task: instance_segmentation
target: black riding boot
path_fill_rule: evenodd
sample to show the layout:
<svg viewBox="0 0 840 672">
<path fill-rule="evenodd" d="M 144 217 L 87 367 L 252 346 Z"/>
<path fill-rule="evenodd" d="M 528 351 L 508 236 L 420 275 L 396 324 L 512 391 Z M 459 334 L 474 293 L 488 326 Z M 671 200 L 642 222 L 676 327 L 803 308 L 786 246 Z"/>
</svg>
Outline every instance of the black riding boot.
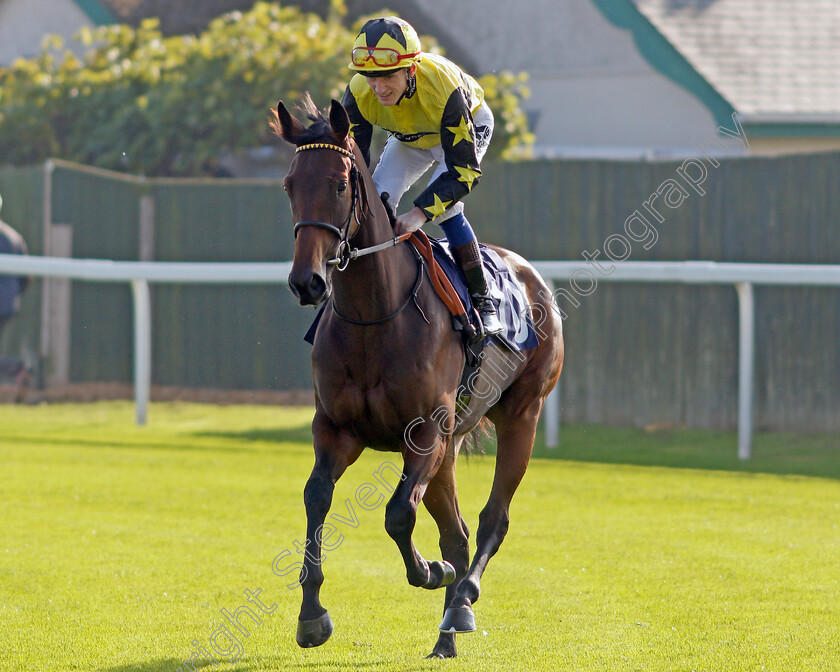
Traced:
<svg viewBox="0 0 840 672">
<path fill-rule="evenodd" d="M 480 316 L 483 328 L 483 337 L 499 333 L 503 330 L 503 326 L 498 317 L 495 304 L 490 295 L 484 273 L 478 243 L 475 239 L 467 244 L 451 248 L 454 258 L 465 275 L 469 292 L 472 298 L 473 305 Z"/>
</svg>

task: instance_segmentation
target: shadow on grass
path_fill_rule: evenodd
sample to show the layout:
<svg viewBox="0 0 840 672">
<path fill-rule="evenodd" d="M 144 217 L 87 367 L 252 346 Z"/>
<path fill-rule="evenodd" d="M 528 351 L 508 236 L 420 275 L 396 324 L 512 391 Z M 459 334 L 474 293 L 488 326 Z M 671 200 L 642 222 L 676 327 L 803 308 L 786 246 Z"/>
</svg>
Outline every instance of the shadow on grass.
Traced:
<svg viewBox="0 0 840 672">
<path fill-rule="evenodd" d="M 145 450 L 218 452 L 229 453 L 252 453 L 256 449 L 247 445 L 238 446 L 234 443 L 217 444 L 207 443 L 190 443 L 186 442 L 175 444 L 169 441 L 158 443 L 135 441 L 137 442 L 126 441 L 83 439 L 76 437 L 66 439 L 37 437 L 10 437 L 16 444 L 29 444 L 41 446 L 62 446 L 86 448 L 103 448 Z M 203 436 L 208 438 L 217 437 L 223 437 L 227 435 L 209 433 Z M 281 452 L 283 448 L 278 446 L 277 452 Z M 228 438 L 236 438 L 233 434 Z M 294 442 L 301 442 L 298 438 Z"/>
<path fill-rule="evenodd" d="M 9 436 L 3 437 L 18 444 L 46 445 L 91 448 L 102 448 L 177 451 L 197 451 L 233 453 L 250 453 L 256 450 L 253 444 L 261 443 L 269 446 L 267 451 L 263 446 L 259 452 L 284 451 L 283 444 L 293 443 L 311 446 L 312 438 L 310 422 L 297 426 L 279 427 L 275 429 L 254 429 L 239 431 L 204 431 L 185 434 L 184 437 L 194 437 L 195 441 L 186 440 L 182 441 L 168 437 L 157 442 L 155 437 L 151 437 L 141 434 L 133 435 L 129 438 L 85 438 L 78 433 L 66 438 L 55 436 Z"/>
<path fill-rule="evenodd" d="M 555 448 L 546 448 L 543 431 L 538 434 L 533 454 L 535 458 L 559 459 L 586 462 L 759 473 L 840 479 L 840 435 L 776 434 L 759 434 L 754 437 L 751 460 L 740 460 L 737 455 L 737 433 L 706 430 L 670 429 L 645 430 L 587 425 L 569 425 L 562 428 L 560 434 L 560 445 Z"/>
<path fill-rule="evenodd" d="M 536 439 L 533 456 L 539 458 L 632 465 L 788 475 L 840 479 L 840 434 L 758 434 L 754 436 L 751 460 L 742 460 L 737 457 L 737 433 L 708 430 L 669 428 L 644 429 L 611 427 L 598 425 L 566 425 L 560 431 L 560 446 L 553 448 L 546 447 L 542 425 Z M 308 421 L 304 425 L 236 431 L 195 433 L 195 437 L 223 439 L 227 441 L 272 444 L 293 443 L 312 445 L 311 425 Z M 480 449 L 473 451 L 473 458 L 496 455 L 495 432 L 491 430 L 478 437 Z M 235 444 L 225 449 L 236 451 Z"/>
<path fill-rule="evenodd" d="M 290 427 L 280 427 L 272 429 L 263 428 L 239 431 L 215 432 L 195 432 L 193 436 L 205 438 L 220 438 L 250 442 L 283 443 L 295 443 L 312 444 L 311 422 L 303 425 Z"/>
<path fill-rule="evenodd" d="M 191 663 L 191 667 L 187 667 L 182 660 L 171 658 L 159 660 L 136 663 L 130 663 L 114 667 L 100 668 L 97 672 L 176 672 L 179 668 L 182 670 L 190 670 L 215 669 L 213 661 L 207 660 L 196 660 Z M 234 668 L 239 672 L 246 672 L 255 668 L 251 665 Z"/>
<path fill-rule="evenodd" d="M 273 656 L 254 658 L 243 658 L 234 664 L 221 659 L 221 668 L 230 672 L 247 672 L 257 669 L 293 670 L 302 672 L 324 670 L 337 670 L 352 667 L 352 669 L 385 669 L 388 661 L 353 661 L 350 665 L 345 659 L 333 658 L 323 658 L 315 661 L 302 653 L 300 657 L 284 656 Z M 182 660 L 170 658 L 153 661 L 126 664 L 114 667 L 100 668 L 97 672 L 178 672 L 178 670 L 216 670 L 219 666 L 211 660 L 199 660 L 191 662 L 188 668 Z M 418 660 L 414 665 L 400 665 L 401 672 L 428 670 L 428 664 Z"/>
</svg>

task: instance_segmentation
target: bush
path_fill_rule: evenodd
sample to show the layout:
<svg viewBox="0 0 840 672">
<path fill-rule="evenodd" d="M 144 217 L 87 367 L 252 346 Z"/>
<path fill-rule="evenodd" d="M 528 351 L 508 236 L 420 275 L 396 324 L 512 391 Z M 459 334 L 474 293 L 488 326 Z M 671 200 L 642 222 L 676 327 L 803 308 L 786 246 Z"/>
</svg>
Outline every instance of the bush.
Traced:
<svg viewBox="0 0 840 672">
<path fill-rule="evenodd" d="M 216 175 L 220 154 L 275 142 L 266 123 L 267 110 L 281 97 L 289 103 L 309 91 L 316 102 L 324 105 L 333 97 L 340 98 L 348 80 L 346 59 L 357 31 L 344 26 L 337 11 L 326 18 L 274 3 L 259 2 L 247 13 L 235 12 L 215 19 L 201 35 L 163 37 L 157 19 L 149 19 L 135 29 L 123 24 L 82 31 L 78 37 L 89 48 L 83 60 L 69 52 L 56 56 L 62 46 L 58 37 L 50 38 L 38 59 L 19 60 L 7 68 L 0 68 L 0 155 L 7 164 L 32 164 L 56 157 L 105 168 L 154 176 Z M 506 74 L 480 78 L 498 122 L 490 153 L 511 158 L 531 141 L 519 102 L 526 93 L 520 77 Z M 432 50 L 436 47 L 433 39 L 423 37 Z"/>
</svg>

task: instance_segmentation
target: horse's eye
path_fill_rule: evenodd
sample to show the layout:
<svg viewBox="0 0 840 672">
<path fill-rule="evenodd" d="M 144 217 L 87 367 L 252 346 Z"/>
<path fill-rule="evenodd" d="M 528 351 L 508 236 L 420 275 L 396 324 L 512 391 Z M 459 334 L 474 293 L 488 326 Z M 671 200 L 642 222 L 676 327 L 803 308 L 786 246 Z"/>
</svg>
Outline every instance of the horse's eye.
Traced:
<svg viewBox="0 0 840 672">
<path fill-rule="evenodd" d="M 346 190 L 347 186 L 347 182 L 346 180 L 342 180 L 337 184 L 337 189 L 338 193 L 342 193 Z"/>
</svg>

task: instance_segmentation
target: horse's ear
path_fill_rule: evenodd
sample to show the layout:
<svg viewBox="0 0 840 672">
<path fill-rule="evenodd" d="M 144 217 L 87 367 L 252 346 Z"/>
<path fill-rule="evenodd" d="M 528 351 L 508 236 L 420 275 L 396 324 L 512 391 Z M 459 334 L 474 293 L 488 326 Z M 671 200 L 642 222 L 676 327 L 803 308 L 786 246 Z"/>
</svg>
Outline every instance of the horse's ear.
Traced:
<svg viewBox="0 0 840 672">
<path fill-rule="evenodd" d="M 343 142 L 349 132 L 350 126 L 350 122 L 349 117 L 345 109 L 341 103 L 335 99 L 332 98 L 329 116 L 330 124 L 334 134 L 339 141 Z"/>
<path fill-rule="evenodd" d="M 272 126 L 275 132 L 281 137 L 290 143 L 294 143 L 296 139 L 305 129 L 304 125 L 289 113 L 282 100 L 278 104 L 274 119 L 272 119 Z"/>
</svg>

